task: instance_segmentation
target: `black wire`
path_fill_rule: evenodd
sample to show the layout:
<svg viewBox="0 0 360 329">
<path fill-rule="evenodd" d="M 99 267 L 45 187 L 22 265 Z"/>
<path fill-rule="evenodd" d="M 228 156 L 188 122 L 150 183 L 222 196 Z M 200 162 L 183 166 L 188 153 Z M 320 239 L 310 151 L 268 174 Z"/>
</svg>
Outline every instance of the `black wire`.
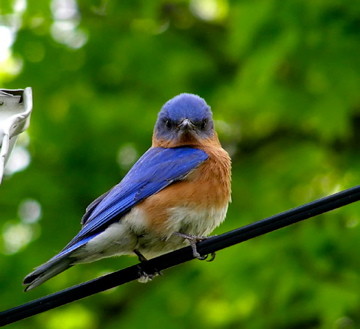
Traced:
<svg viewBox="0 0 360 329">
<path fill-rule="evenodd" d="M 129 267 L 98 278 L 32 301 L 5 311 L 0 312 L 0 327 L 54 308 L 100 292 L 139 278 L 145 273 L 150 275 L 155 274 L 160 271 L 185 262 L 194 258 L 190 247 L 186 247 L 139 264 Z M 235 230 L 216 236 L 207 239 L 198 243 L 197 248 L 201 255 L 206 255 L 264 234 L 295 223 L 338 208 L 360 200 L 360 185 L 340 192 L 273 216 L 253 223 Z"/>
</svg>

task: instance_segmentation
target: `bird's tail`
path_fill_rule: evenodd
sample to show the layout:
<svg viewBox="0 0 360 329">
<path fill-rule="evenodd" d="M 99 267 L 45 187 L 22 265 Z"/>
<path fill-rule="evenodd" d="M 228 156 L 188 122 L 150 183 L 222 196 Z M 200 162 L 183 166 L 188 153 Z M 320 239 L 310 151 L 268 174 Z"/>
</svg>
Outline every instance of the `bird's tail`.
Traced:
<svg viewBox="0 0 360 329">
<path fill-rule="evenodd" d="M 38 286 L 49 279 L 60 273 L 64 271 L 79 261 L 79 260 L 74 254 L 74 252 L 81 248 L 97 234 L 84 238 L 79 241 L 76 241 L 77 236 L 58 254 L 42 265 L 38 267 L 24 278 L 23 283 L 26 286 L 24 291 L 28 291 Z"/>
<path fill-rule="evenodd" d="M 66 254 L 60 257 L 55 257 L 49 260 L 49 261 L 38 267 L 24 278 L 23 284 L 26 285 L 25 291 L 28 291 L 38 286 L 49 279 L 58 274 L 64 271 L 72 266 L 73 259 L 70 258 L 68 254 Z"/>
</svg>

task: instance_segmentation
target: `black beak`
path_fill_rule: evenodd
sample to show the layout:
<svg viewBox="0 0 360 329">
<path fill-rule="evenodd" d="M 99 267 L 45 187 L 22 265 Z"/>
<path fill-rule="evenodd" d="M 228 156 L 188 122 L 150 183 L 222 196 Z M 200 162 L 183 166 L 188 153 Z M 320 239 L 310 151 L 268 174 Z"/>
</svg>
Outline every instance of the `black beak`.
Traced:
<svg viewBox="0 0 360 329">
<path fill-rule="evenodd" d="M 186 118 L 182 120 L 178 126 L 180 130 L 192 130 L 196 127 L 195 126 L 192 122 L 192 121 Z"/>
</svg>

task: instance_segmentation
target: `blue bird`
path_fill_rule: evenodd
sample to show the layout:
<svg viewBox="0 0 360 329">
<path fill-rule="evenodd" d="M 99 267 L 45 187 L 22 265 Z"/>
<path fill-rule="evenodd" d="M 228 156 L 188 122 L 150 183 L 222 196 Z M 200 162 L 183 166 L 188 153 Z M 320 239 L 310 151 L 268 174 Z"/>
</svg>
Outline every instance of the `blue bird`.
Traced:
<svg viewBox="0 0 360 329">
<path fill-rule="evenodd" d="M 102 258 L 118 255 L 137 255 L 141 261 L 182 247 L 188 244 L 192 245 L 194 257 L 201 258 L 196 249 L 196 243 L 209 234 L 224 220 L 231 197 L 231 161 L 229 155 L 221 146 L 214 128 L 211 109 L 201 97 L 191 94 L 183 93 L 166 102 L 159 113 L 155 126 L 152 141 L 152 146 L 134 165 L 120 183 L 91 203 L 87 208 L 81 222 L 82 227 L 79 233 L 58 254 L 26 276 L 24 280 L 25 291 L 32 289 L 54 276 L 76 264 L 92 262 Z"/>
</svg>

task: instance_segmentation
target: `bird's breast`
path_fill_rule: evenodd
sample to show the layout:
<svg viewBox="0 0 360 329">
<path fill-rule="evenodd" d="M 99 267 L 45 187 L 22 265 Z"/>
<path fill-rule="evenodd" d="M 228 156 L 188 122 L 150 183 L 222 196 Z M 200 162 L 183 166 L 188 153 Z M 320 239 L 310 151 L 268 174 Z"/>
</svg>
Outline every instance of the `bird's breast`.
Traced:
<svg viewBox="0 0 360 329">
<path fill-rule="evenodd" d="M 138 205 L 146 215 L 148 229 L 166 237 L 170 236 L 175 232 L 179 232 L 197 235 L 207 235 L 224 220 L 229 202 L 231 197 L 231 189 L 230 185 L 231 175 L 230 173 L 231 169 L 230 159 L 227 153 L 221 148 L 214 148 L 216 149 L 205 150 L 210 157 L 187 175 L 183 180 L 173 183 L 163 190 L 149 197 Z"/>
</svg>

